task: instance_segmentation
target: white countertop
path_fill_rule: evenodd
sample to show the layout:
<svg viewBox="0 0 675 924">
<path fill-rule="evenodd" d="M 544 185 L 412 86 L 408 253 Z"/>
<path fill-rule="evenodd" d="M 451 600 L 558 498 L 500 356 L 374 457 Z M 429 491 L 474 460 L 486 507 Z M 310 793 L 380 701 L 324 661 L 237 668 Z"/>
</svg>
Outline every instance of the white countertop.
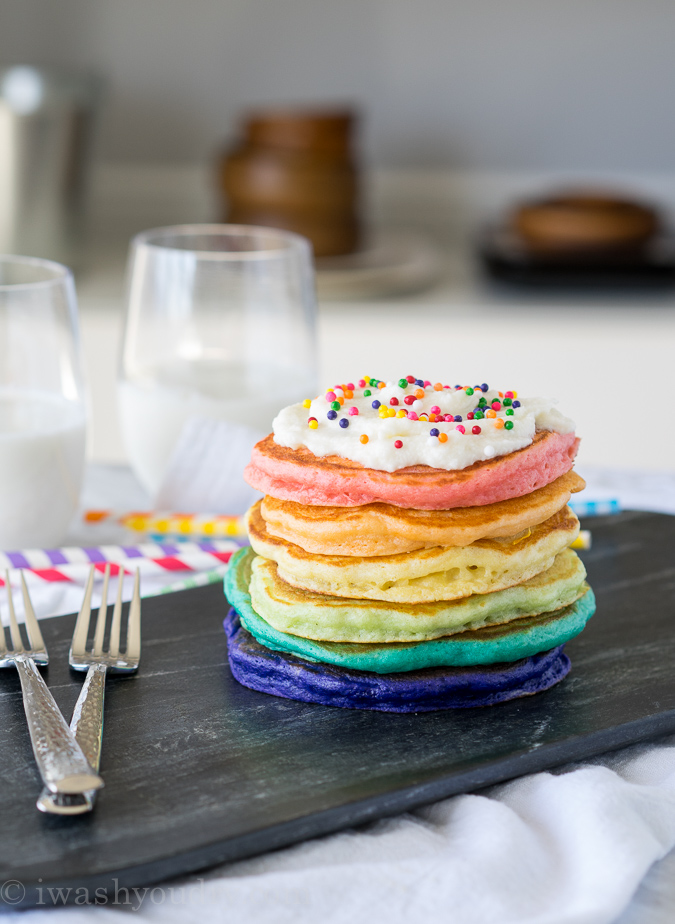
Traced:
<svg viewBox="0 0 675 924">
<path fill-rule="evenodd" d="M 486 381 L 530 395 L 558 396 L 562 411 L 576 420 L 578 433 L 583 436 L 582 457 L 587 464 L 661 470 L 675 469 L 675 427 L 668 406 L 675 390 L 672 372 L 675 361 L 675 301 L 574 302 L 562 299 L 534 300 L 497 298 L 477 286 L 450 277 L 433 289 L 417 296 L 364 303 L 324 303 L 319 308 L 318 340 L 320 381 L 329 383 L 367 374 L 386 380 L 410 373 L 442 381 Z M 125 461 L 116 415 L 115 385 L 123 314 L 123 265 L 115 267 L 94 267 L 78 280 L 85 368 L 92 401 L 92 458 L 96 461 Z"/>
</svg>

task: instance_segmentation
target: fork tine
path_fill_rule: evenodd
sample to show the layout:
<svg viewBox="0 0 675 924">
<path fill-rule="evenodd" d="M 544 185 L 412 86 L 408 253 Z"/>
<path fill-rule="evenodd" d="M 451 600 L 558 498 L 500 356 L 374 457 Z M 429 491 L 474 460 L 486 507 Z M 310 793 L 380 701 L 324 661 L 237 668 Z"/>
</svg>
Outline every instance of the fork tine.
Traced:
<svg viewBox="0 0 675 924">
<path fill-rule="evenodd" d="M 24 647 L 14 609 L 12 589 L 10 583 L 8 570 L 5 570 L 5 578 L 9 611 L 10 631 L 14 653 L 19 653 L 23 651 Z"/>
<path fill-rule="evenodd" d="M 109 653 L 112 658 L 119 658 L 119 651 L 121 624 L 123 577 L 123 570 L 120 564 L 118 572 L 118 579 L 117 594 L 113 612 L 110 635 Z"/>
<path fill-rule="evenodd" d="M 140 574 L 138 568 L 135 575 L 134 587 L 132 599 L 130 604 L 127 637 L 127 648 L 126 653 L 128 658 L 136 659 L 140 658 L 141 648 L 141 608 L 140 585 Z"/>
<path fill-rule="evenodd" d="M 110 563 L 105 565 L 104 576 L 104 580 L 101 599 L 97 617 L 93 647 L 93 651 L 94 655 L 101 655 L 103 652 L 103 645 L 108 605 L 108 589 L 110 573 Z"/>
<path fill-rule="evenodd" d="M 25 615 L 25 622 L 29 645 L 33 651 L 46 651 L 46 647 L 42 637 L 38 622 L 36 618 L 25 580 L 24 571 L 20 569 L 20 575 L 24 605 Z"/>
<path fill-rule="evenodd" d="M 85 652 L 91 613 L 91 600 L 93 588 L 95 567 L 92 564 L 89 574 L 83 602 L 77 618 L 74 632 L 71 644 L 71 652 L 78 656 L 84 656 Z"/>
</svg>

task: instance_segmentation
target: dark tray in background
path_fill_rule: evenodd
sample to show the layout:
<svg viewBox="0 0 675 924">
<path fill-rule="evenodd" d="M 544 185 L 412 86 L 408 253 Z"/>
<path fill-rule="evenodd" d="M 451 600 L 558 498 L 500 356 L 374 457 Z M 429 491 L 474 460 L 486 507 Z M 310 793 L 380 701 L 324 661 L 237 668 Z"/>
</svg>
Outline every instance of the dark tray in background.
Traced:
<svg viewBox="0 0 675 924">
<path fill-rule="evenodd" d="M 485 230 L 478 241 L 478 254 L 482 267 L 491 280 L 516 286 L 537 289 L 586 289 L 603 290 L 644 289 L 660 291 L 675 288 L 675 238 L 662 236 L 640 250 L 596 255 L 546 255 L 535 253 L 524 246 L 508 228 L 492 227 Z"/>
<path fill-rule="evenodd" d="M 227 610 L 219 585 L 144 600 L 144 649 L 141 670 L 135 679 L 111 678 L 108 689 L 102 770 L 106 785 L 93 814 L 66 819 L 42 815 L 34 807 L 41 785 L 32 759 L 16 673 L 5 669 L 0 676 L 0 726 L 4 740 L 0 760 L 0 883 L 15 879 L 22 886 L 7 895 L 33 905 L 55 888 L 90 890 L 145 886 L 163 879 L 286 845 L 409 809 L 436 800 L 675 730 L 675 518 L 653 514 L 626 513 L 587 522 L 593 533 L 593 549 L 584 555 L 598 600 L 598 611 L 583 634 L 568 645 L 573 667 L 567 680 L 546 693 L 493 707 L 411 715 L 351 711 L 286 701 L 240 687 L 230 675 L 221 623 Z M 65 666 L 74 617 L 62 617 L 41 623 L 52 660 L 47 679 L 63 711 L 70 716 L 82 680 Z"/>
</svg>

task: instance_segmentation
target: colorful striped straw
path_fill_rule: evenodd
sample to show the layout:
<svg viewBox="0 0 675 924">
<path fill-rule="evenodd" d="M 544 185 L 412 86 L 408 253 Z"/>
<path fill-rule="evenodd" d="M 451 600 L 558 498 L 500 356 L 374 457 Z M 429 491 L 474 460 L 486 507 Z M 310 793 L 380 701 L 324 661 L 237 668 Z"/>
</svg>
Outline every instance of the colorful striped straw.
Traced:
<svg viewBox="0 0 675 924">
<path fill-rule="evenodd" d="M 621 512 L 621 506 L 619 499 L 595 500 L 582 500 L 578 501 L 574 500 L 569 500 L 569 506 L 575 514 L 579 517 L 604 516 L 617 514 Z"/>
<path fill-rule="evenodd" d="M 27 584 L 67 581 L 81 583 L 86 580 L 91 564 L 102 575 L 107 563 L 112 563 L 111 573 L 116 576 L 120 571 L 125 574 L 133 574 L 137 568 L 142 575 L 207 572 L 221 567 L 228 562 L 232 554 L 241 547 L 241 543 L 231 540 L 218 539 L 199 543 L 183 542 L 177 544 L 161 543 L 146 543 L 136 546 L 107 545 L 83 548 L 72 547 L 47 550 L 26 550 L 11 552 L 0 552 L 0 569 L 25 569 Z M 0 578 L 0 587 L 5 584 Z"/>
<path fill-rule="evenodd" d="M 84 515 L 85 523 L 98 523 L 113 519 L 121 525 L 134 532 L 167 535 L 222 538 L 227 537 L 246 537 L 243 517 L 217 514 L 196 514 L 169 512 L 165 513 L 151 512 L 131 512 L 123 513 L 101 510 L 87 510 Z"/>
</svg>

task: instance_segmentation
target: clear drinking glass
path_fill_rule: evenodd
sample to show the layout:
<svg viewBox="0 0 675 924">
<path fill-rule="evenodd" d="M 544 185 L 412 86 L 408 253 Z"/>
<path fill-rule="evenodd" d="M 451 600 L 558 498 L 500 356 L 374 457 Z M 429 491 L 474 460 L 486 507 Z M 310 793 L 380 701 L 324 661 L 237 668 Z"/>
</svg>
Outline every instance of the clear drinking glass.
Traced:
<svg viewBox="0 0 675 924">
<path fill-rule="evenodd" d="M 158 491 L 170 458 L 186 426 L 192 418 L 210 418 L 268 433 L 275 415 L 284 406 L 316 394 L 315 295 L 310 243 L 298 235 L 273 229 L 232 225 L 190 225 L 157 229 L 140 234 L 132 241 L 128 280 L 128 309 L 123 346 L 119 397 L 123 435 L 131 465 L 145 488 L 153 495 Z"/>
<path fill-rule="evenodd" d="M 79 350 L 76 297 L 72 274 L 65 266 L 49 261 L 19 256 L 0 256 L 0 548 L 7 550 L 58 545 L 63 540 L 78 503 L 84 466 L 85 444 L 85 414 Z"/>
</svg>

